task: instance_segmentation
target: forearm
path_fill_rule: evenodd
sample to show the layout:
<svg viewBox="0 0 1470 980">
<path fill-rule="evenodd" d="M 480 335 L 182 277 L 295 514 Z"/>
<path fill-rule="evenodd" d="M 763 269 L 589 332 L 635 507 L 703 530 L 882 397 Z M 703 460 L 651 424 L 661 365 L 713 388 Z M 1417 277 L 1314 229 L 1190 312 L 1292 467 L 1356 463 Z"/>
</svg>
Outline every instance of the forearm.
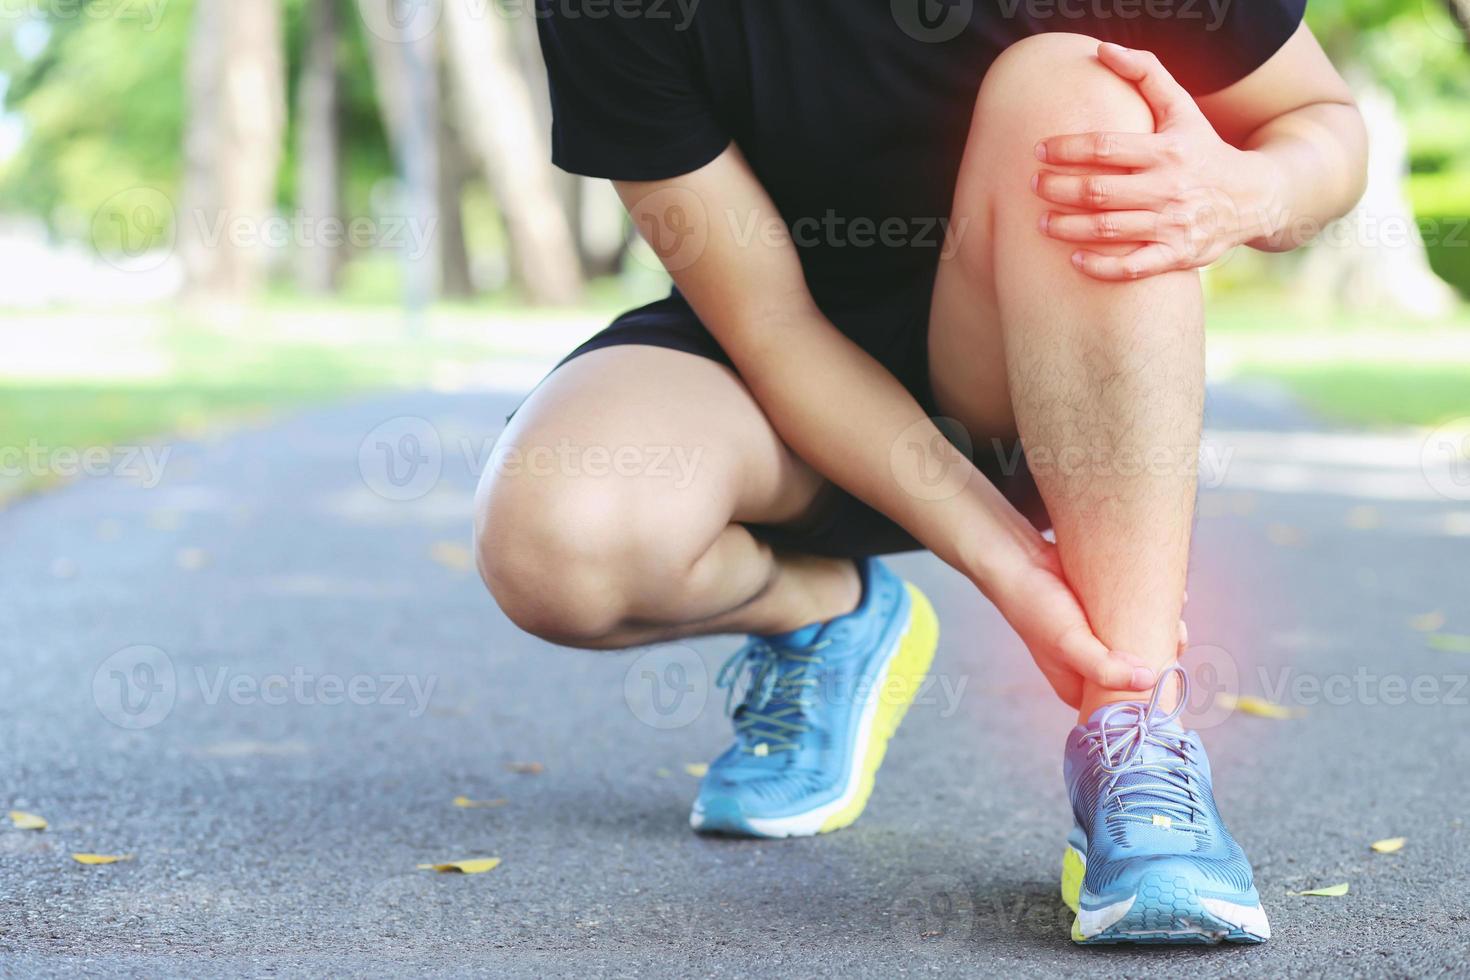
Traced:
<svg viewBox="0 0 1470 980">
<path fill-rule="evenodd" d="M 1299 247 L 1317 236 L 1326 224 L 1351 209 L 1362 193 L 1366 176 L 1367 139 L 1360 114 L 1354 105 L 1339 103 L 1316 103 L 1288 112 L 1262 126 L 1241 143 L 1254 165 L 1242 170 L 1242 197 L 1249 201 L 1244 243 L 1263 251 L 1284 251 Z"/>
<path fill-rule="evenodd" d="M 724 341 L 739 370 L 783 440 L 824 476 L 897 522 L 927 549 L 966 575 L 989 596 L 1017 564 L 1031 560 L 1043 542 L 1036 530 L 960 452 L 952 447 L 910 393 L 890 373 L 813 309 L 790 313 L 788 318 L 726 333 L 736 335 Z"/>
</svg>

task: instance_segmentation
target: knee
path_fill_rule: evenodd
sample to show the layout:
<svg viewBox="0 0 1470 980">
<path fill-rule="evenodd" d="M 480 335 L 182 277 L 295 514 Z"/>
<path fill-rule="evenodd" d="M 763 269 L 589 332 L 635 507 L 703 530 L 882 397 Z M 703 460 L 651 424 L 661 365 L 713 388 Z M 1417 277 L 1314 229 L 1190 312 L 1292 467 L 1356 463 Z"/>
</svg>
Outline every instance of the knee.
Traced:
<svg viewBox="0 0 1470 980">
<path fill-rule="evenodd" d="M 995 60 L 982 82 L 975 112 L 991 130 L 1037 137 L 1102 129 L 1130 132 L 1152 132 L 1155 126 L 1151 111 L 1135 86 L 1103 65 L 1096 56 L 1098 40 L 1078 33 L 1041 33 L 1015 42 Z M 1026 155 L 1033 153 L 1029 142 L 1023 148 Z"/>
<path fill-rule="evenodd" d="M 475 542 L 477 563 L 483 581 L 506 616 L 521 629 L 559 645 L 598 649 L 612 645 L 611 636 L 632 616 L 636 592 L 677 565 L 678 560 L 652 532 L 652 522 L 639 514 L 647 507 L 600 480 L 571 477 L 486 476 L 476 500 Z"/>
</svg>

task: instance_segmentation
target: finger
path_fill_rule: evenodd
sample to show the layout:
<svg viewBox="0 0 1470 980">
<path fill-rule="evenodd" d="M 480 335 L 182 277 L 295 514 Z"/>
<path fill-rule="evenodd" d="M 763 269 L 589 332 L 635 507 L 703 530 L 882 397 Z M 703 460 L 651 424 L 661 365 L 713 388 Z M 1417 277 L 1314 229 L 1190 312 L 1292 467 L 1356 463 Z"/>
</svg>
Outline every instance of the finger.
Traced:
<svg viewBox="0 0 1470 980">
<path fill-rule="evenodd" d="M 1136 84 L 1154 114 L 1156 123 L 1160 125 L 1189 111 L 1198 111 L 1191 96 L 1172 76 L 1152 52 L 1132 49 L 1108 42 L 1102 42 L 1098 49 L 1099 60 L 1121 77 Z"/>
<path fill-rule="evenodd" d="M 1063 661 L 1084 678 L 1108 690 L 1148 690 L 1153 687 L 1156 679 L 1153 671 L 1141 662 L 1123 653 L 1110 651 L 1099 641 L 1086 624 L 1072 626 L 1057 639 L 1056 648 Z"/>
<path fill-rule="evenodd" d="M 1173 249 L 1163 244 L 1153 243 L 1141 247 L 1125 255 L 1104 255 L 1086 250 L 1079 250 L 1073 253 L 1072 259 L 1074 266 L 1089 277 L 1106 281 L 1131 281 L 1177 269 L 1181 267 Z"/>
<path fill-rule="evenodd" d="M 1043 668 L 1043 673 L 1056 694 L 1065 704 L 1075 709 L 1080 709 L 1083 691 L 1083 682 L 1081 677 L 1075 673 L 1067 670 Z"/>
<path fill-rule="evenodd" d="M 1178 651 L 1182 654 L 1188 646 L 1189 635 L 1187 626 L 1181 618 L 1179 623 L 1178 644 Z"/>
<path fill-rule="evenodd" d="M 1041 230 L 1050 237 L 1066 241 L 1085 242 L 1127 241 L 1138 242 L 1159 241 L 1160 223 L 1158 213 L 1148 211 L 1105 211 L 1085 214 L 1044 213 L 1041 218 Z"/>
<path fill-rule="evenodd" d="M 1051 137 L 1037 143 L 1035 149 L 1038 159 L 1054 164 L 1100 164 L 1117 167 L 1147 167 L 1160 161 L 1164 144 L 1159 136 L 1152 134 L 1095 132 Z"/>
<path fill-rule="evenodd" d="M 1169 201 L 1158 180 L 1146 174 L 1103 174 L 1073 175 L 1041 171 L 1033 176 L 1032 189 L 1039 196 L 1054 203 L 1091 210 L 1162 209 Z"/>
</svg>

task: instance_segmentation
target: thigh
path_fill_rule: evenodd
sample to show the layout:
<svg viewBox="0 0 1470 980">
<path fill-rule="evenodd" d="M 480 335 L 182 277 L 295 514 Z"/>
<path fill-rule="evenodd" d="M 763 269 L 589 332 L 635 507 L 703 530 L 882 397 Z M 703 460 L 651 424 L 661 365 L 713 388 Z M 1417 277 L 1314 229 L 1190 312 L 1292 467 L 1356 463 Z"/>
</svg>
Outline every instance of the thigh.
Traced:
<svg viewBox="0 0 1470 980">
<path fill-rule="evenodd" d="M 488 490 L 518 482 L 522 491 L 540 493 L 553 483 L 578 485 L 577 495 L 612 521 L 636 513 L 652 516 L 666 533 L 709 541 L 731 522 L 780 523 L 796 520 L 811 507 L 825 481 L 784 445 L 744 384 L 730 367 L 699 355 L 657 346 L 619 345 L 589 350 L 560 365 L 519 408 L 496 445 L 495 460 L 484 481 Z M 620 505 L 636 501 L 636 509 Z"/>
</svg>

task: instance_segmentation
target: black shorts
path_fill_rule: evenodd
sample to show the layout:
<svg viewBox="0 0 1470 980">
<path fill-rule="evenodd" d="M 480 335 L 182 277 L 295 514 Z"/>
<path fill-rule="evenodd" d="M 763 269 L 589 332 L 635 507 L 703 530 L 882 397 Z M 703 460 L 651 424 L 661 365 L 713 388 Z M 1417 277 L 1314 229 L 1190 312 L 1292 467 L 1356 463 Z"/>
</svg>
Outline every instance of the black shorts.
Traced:
<svg viewBox="0 0 1470 980">
<path fill-rule="evenodd" d="M 747 525 L 754 535 L 778 549 L 835 557 L 856 558 L 916 550 L 923 547 L 899 525 L 850 494 L 831 484 L 800 522 L 781 525 Z M 927 339 L 929 289 L 907 297 L 899 296 L 888 309 L 864 311 L 841 318 L 848 321 L 860 316 L 886 329 L 861 331 L 865 348 L 897 377 L 931 417 L 940 417 L 929 382 Z M 686 352 L 733 367 L 729 358 L 677 290 L 668 297 L 626 313 L 571 352 L 561 364 L 590 351 L 621 345 L 654 346 Z M 1041 530 L 1051 525 L 1023 456 L 1014 444 L 976 442 L 972 457 L 980 471 L 999 488 L 1008 500 Z M 952 421 L 939 426 L 949 436 L 958 430 Z"/>
</svg>

